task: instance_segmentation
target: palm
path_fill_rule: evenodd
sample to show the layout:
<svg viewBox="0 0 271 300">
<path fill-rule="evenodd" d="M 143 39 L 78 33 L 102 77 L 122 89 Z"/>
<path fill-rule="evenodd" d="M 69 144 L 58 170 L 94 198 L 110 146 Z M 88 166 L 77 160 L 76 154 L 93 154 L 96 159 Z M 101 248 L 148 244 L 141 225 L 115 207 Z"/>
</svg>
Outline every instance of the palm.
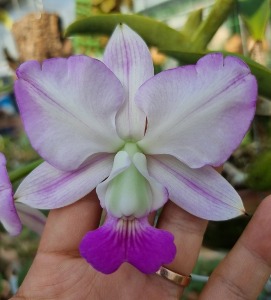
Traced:
<svg viewBox="0 0 271 300">
<path fill-rule="evenodd" d="M 46 294 L 49 299 L 71 299 L 69 300 L 78 299 L 143 299 L 176 299 L 180 293 L 178 287 L 155 275 L 144 275 L 127 264 L 111 276 L 96 272 L 78 255 L 46 253 L 39 253 L 36 258 L 31 270 L 21 290 L 22 293 L 32 299 L 42 299 Z M 35 278 L 35 285 L 33 279 L 33 278 Z"/>
<path fill-rule="evenodd" d="M 130 265 L 125 264 L 116 272 L 110 275 L 105 275 L 94 270 L 81 257 L 78 251 L 78 246 L 84 234 L 88 231 L 97 227 L 99 223 L 101 212 L 95 193 L 92 193 L 80 201 L 67 207 L 52 211 L 49 216 L 41 241 L 37 255 L 31 268 L 17 295 L 12 300 L 28 299 L 35 300 L 45 299 L 58 300 L 64 299 L 71 300 L 106 299 L 113 300 L 132 299 L 153 300 L 165 299 L 174 300 L 179 299 L 182 294 L 182 288 L 156 275 L 147 275 L 143 274 Z M 256 299 L 271 271 L 271 243 L 269 237 L 271 233 L 271 220 L 269 213 L 271 206 L 271 198 L 268 199 L 260 207 L 244 234 L 229 255 L 214 272 L 204 290 L 200 299 L 204 300 L 211 299 Z M 186 275 L 191 273 L 197 258 L 206 226 L 206 221 L 202 220 L 191 215 L 169 202 L 164 210 L 159 222 L 158 226 L 174 233 L 177 250 L 177 255 L 173 262 L 167 267 L 176 272 Z M 257 272 L 251 273 L 251 270 L 257 270 Z"/>
</svg>

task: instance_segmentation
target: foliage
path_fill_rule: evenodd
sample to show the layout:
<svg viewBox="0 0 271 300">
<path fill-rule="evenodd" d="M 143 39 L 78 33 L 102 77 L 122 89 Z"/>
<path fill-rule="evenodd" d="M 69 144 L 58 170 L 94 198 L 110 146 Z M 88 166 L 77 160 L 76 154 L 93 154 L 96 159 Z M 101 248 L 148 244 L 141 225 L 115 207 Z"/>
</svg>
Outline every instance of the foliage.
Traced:
<svg viewBox="0 0 271 300">
<path fill-rule="evenodd" d="M 201 275 L 206 276 L 210 276 L 212 272 L 217 266 L 220 263 L 221 259 L 215 257 L 211 259 L 201 258 L 197 261 L 195 268 L 194 266 L 193 274 Z M 185 290 L 185 292 L 182 298 L 182 299 L 187 300 L 191 299 L 190 298 L 191 293 L 196 294 L 194 293 L 200 294 L 201 291 L 207 282 L 192 280 L 190 285 Z"/>
<path fill-rule="evenodd" d="M 17 134 L 19 135 L 0 135 L 0 152 L 4 153 L 7 159 L 8 164 L 7 166 L 10 171 L 18 168 L 19 166 L 27 164 L 27 163 L 37 159 L 38 157 L 37 153 L 33 150 L 25 133 L 21 132 Z"/>
<path fill-rule="evenodd" d="M 268 20 L 270 13 L 270 1 L 268 0 L 239 0 L 238 3 L 238 7 L 240 15 L 244 21 L 252 37 L 257 41 L 262 41 L 265 37 L 265 32 L 268 21 Z"/>
<path fill-rule="evenodd" d="M 171 28 L 163 23 L 147 17 L 138 15 L 111 14 L 109 15 L 101 15 L 89 17 L 75 22 L 69 26 L 66 30 L 66 36 L 70 36 L 76 34 L 84 35 L 95 34 L 105 34 L 110 35 L 119 23 L 124 23 L 133 29 L 145 40 L 147 44 L 161 48 L 173 47 L 177 45 L 181 48 L 187 46 L 187 40 L 185 36 L 181 33 Z"/>
<path fill-rule="evenodd" d="M 270 190 L 271 188 L 271 151 L 267 151 L 257 156 L 257 158 L 249 167 L 247 173 L 248 171 L 247 186 L 251 188 L 257 190 Z"/>
</svg>

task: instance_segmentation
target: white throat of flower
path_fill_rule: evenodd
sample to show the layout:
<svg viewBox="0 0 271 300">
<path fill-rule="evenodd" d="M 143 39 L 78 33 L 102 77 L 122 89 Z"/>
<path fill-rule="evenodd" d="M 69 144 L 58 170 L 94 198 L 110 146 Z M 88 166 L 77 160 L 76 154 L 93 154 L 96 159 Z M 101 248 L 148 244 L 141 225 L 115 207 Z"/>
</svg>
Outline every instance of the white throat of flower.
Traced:
<svg viewBox="0 0 271 300">
<path fill-rule="evenodd" d="M 167 192 L 163 186 L 150 176 L 147 167 L 147 161 L 146 157 L 139 148 L 136 143 L 131 142 L 127 142 L 124 146 L 115 156 L 112 170 L 108 178 L 103 182 L 97 186 L 97 193 L 101 201 L 103 207 L 107 209 L 108 213 L 118 218 L 125 217 L 132 217 L 139 218 L 148 214 L 162 205 L 168 198 Z"/>
</svg>

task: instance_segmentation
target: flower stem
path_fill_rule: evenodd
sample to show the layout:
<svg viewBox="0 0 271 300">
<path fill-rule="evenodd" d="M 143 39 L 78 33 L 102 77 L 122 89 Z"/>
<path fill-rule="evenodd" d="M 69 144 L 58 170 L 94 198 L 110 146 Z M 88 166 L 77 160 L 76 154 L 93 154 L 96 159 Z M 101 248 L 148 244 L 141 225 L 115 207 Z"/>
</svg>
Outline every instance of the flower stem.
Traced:
<svg viewBox="0 0 271 300">
<path fill-rule="evenodd" d="M 39 159 L 37 160 L 19 168 L 13 171 L 9 172 L 9 175 L 11 183 L 17 182 L 16 181 L 21 179 L 27 175 L 34 169 L 42 163 L 44 161 L 41 159 Z"/>
</svg>

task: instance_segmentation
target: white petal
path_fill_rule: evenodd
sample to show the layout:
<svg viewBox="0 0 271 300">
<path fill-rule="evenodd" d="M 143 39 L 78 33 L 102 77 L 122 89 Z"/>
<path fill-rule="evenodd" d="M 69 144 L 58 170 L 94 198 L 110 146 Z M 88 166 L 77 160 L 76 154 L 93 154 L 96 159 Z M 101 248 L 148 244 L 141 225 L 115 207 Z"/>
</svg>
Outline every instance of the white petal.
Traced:
<svg viewBox="0 0 271 300">
<path fill-rule="evenodd" d="M 233 57 L 223 58 L 222 54 L 211 54 L 201 58 L 195 66 L 187 66 L 161 72 L 142 85 L 136 96 L 136 102 L 147 115 L 148 125 L 145 137 L 138 144 L 145 154 L 171 154 L 194 169 L 207 165 L 219 166 L 227 159 L 240 143 L 249 127 L 255 112 L 257 93 L 257 83 L 255 77 L 251 74 L 249 69 L 240 59 Z"/>
<path fill-rule="evenodd" d="M 84 56 L 73 56 L 67 59 L 57 58 L 44 61 L 42 65 L 34 60 L 21 65 L 17 72 L 18 78 L 15 85 L 16 96 L 26 131 L 35 150 L 50 164 L 63 171 L 70 171 L 81 167 L 93 154 L 104 152 L 115 153 L 123 143 L 116 133 L 115 120 L 116 114 L 124 100 L 124 93 L 122 85 L 113 73 L 100 61 Z"/>
</svg>

